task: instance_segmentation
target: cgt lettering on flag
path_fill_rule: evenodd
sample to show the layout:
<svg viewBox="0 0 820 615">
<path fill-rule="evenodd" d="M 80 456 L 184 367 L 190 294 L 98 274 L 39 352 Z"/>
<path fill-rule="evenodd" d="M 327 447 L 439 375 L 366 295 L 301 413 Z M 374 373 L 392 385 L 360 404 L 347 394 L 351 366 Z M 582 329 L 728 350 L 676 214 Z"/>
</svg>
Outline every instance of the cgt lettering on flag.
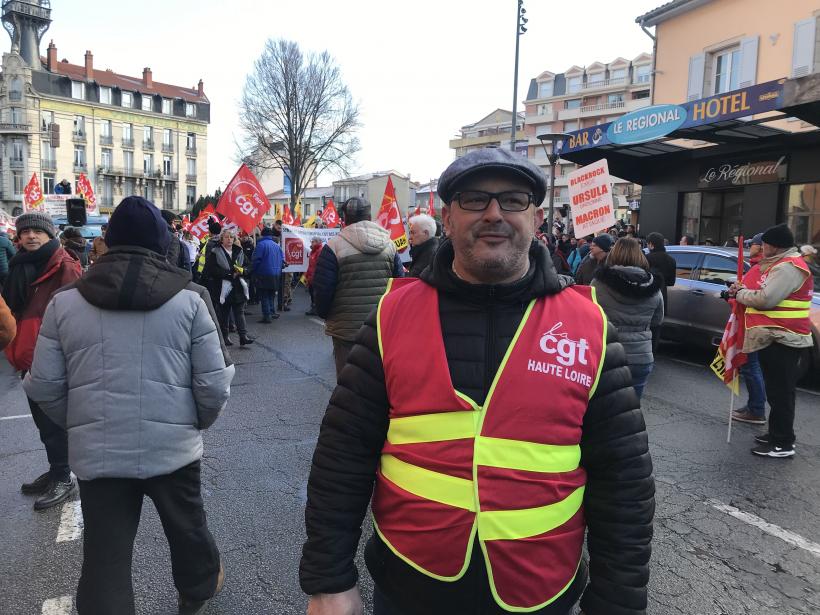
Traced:
<svg viewBox="0 0 820 615">
<path fill-rule="evenodd" d="M 216 212 L 235 223 L 240 228 L 247 233 L 252 233 L 270 208 L 270 204 L 262 188 L 257 179 L 244 163 L 243 163 L 222 194 L 216 208 Z"/>
<path fill-rule="evenodd" d="M 395 189 L 392 181 L 392 177 L 388 176 L 388 180 L 380 209 L 377 216 L 377 222 L 384 228 L 390 232 L 390 237 L 399 253 L 406 250 L 409 245 L 406 232 L 397 203 Z"/>
</svg>

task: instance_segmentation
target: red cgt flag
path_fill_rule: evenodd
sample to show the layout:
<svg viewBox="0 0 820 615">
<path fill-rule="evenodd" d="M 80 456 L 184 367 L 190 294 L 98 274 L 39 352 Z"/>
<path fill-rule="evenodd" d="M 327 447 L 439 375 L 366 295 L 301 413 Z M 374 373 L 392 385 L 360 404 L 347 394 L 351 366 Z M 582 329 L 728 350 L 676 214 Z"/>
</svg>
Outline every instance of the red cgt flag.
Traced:
<svg viewBox="0 0 820 615">
<path fill-rule="evenodd" d="M 434 199 L 433 186 L 431 181 L 430 188 L 428 208 L 428 212 L 431 217 L 435 217 Z"/>
<path fill-rule="evenodd" d="M 408 241 L 405 228 L 402 222 L 401 217 L 396 198 L 395 189 L 392 181 L 392 177 L 388 176 L 388 180 L 380 209 L 377 216 L 377 222 L 384 228 L 390 232 L 390 236 L 399 252 L 408 248 Z"/>
<path fill-rule="evenodd" d="M 77 181 L 77 192 L 86 200 L 86 208 L 89 213 L 97 211 L 96 198 L 91 183 L 85 175 L 84 173 L 81 173 Z"/>
<path fill-rule="evenodd" d="M 29 182 L 25 187 L 23 191 L 24 201 L 24 207 L 26 211 L 43 211 L 44 196 L 40 187 L 36 172 L 32 176 Z"/>
<path fill-rule="evenodd" d="M 335 228 L 339 222 L 339 216 L 332 199 L 329 199 L 321 214 L 321 219 L 326 226 L 330 228 Z"/>
<path fill-rule="evenodd" d="M 282 223 L 286 225 L 294 225 L 294 218 L 291 212 L 289 205 L 285 203 L 283 210 L 282 218 Z"/>
<path fill-rule="evenodd" d="M 732 390 L 736 396 L 739 392 L 739 368 L 747 362 L 747 356 L 742 352 L 745 336 L 745 306 L 734 299 L 730 299 L 731 311 L 726 327 L 715 358 L 711 366 L 716 375 Z M 738 238 L 738 258 L 737 281 L 741 283 L 743 276 L 744 261 L 743 248 L 743 236 Z"/>
<path fill-rule="evenodd" d="M 243 163 L 221 196 L 216 208 L 216 212 L 233 221 L 239 227 L 247 233 L 251 233 L 259 223 L 270 208 L 270 204 L 261 186 L 256 178 L 246 165 Z"/>
</svg>

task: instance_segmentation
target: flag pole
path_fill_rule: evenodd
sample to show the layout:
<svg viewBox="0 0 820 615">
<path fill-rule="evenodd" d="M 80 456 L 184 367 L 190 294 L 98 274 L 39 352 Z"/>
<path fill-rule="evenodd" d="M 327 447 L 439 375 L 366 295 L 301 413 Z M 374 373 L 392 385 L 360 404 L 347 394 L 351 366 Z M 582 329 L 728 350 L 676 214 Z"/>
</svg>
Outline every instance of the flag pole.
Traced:
<svg viewBox="0 0 820 615">
<path fill-rule="evenodd" d="M 734 399 L 735 395 L 733 389 L 730 389 L 730 398 L 729 415 L 727 437 L 727 444 L 731 442 L 732 425 L 733 421 L 732 417 L 734 409 Z M 737 376 L 734 377 L 737 379 Z"/>
</svg>

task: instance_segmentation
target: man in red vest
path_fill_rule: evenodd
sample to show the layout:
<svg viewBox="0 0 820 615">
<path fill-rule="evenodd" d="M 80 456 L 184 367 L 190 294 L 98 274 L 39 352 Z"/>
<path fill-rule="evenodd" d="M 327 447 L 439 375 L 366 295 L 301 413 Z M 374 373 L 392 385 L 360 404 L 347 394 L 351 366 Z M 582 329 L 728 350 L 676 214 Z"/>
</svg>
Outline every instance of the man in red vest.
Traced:
<svg viewBox="0 0 820 615">
<path fill-rule="evenodd" d="M 795 394 L 800 353 L 813 344 L 809 315 L 812 293 L 812 276 L 795 245 L 793 234 L 785 223 L 767 229 L 762 236 L 762 260 L 745 277 L 742 285 L 733 285 L 728 293 L 746 306 L 744 353 L 758 352 L 766 389 L 766 396 L 771 408 L 768 433 L 754 437 L 758 445 L 750 450 L 755 455 L 774 458 L 789 458 L 794 456 L 794 435 Z"/>
<path fill-rule="evenodd" d="M 493 614 L 522 611 L 547 615 L 567 615 L 579 599 L 586 615 L 644 615 L 654 507 L 654 484 L 645 428 L 622 349 L 589 287 L 574 286 L 571 278 L 556 275 L 546 248 L 533 237 L 544 216 L 539 208 L 548 188 L 543 172 L 528 160 L 503 149 L 475 150 L 453 162 L 439 180 L 447 238 L 419 279 L 395 279 L 359 332 L 326 411 L 307 488 L 306 541 L 300 566 L 300 585 L 309 596 L 308 615 L 357 615 L 363 612 L 354 560 L 371 494 L 375 532 L 365 547 L 365 560 L 375 583 L 375 615 Z M 586 531 L 589 562 L 581 556 Z"/>
</svg>

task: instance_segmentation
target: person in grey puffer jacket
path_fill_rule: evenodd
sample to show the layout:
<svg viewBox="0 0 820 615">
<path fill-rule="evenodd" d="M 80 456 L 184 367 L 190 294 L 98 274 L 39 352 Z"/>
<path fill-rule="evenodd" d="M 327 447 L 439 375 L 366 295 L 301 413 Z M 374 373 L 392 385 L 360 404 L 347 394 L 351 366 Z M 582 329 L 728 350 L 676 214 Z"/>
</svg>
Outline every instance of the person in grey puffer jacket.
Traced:
<svg viewBox="0 0 820 615">
<path fill-rule="evenodd" d="M 641 397 L 654 365 L 652 328 L 660 326 L 663 320 L 663 301 L 660 290 L 661 281 L 649 272 L 649 264 L 641 249 L 640 244 L 636 239 L 625 237 L 618 240 L 608 255 L 604 267 L 597 271 L 591 285 L 596 289 L 597 300 L 613 325 L 618 329 L 620 342 L 624 346 L 636 393 Z"/>
<path fill-rule="evenodd" d="M 83 278 L 57 292 L 46 310 L 30 371 L 24 381 L 25 392 L 41 406 L 50 419 L 68 430 L 69 461 L 79 480 L 84 524 L 84 558 L 76 602 L 78 613 L 135 613 L 131 573 L 132 551 L 144 495 L 153 499 L 169 542 L 175 584 L 179 592 L 179 613 L 197 613 L 221 587 L 224 574 L 218 550 L 206 522 L 201 493 L 200 462 L 203 452 L 201 432 L 213 423 L 228 401 L 234 368 L 221 341 L 208 291 L 190 282 L 189 273 L 165 261 L 170 234 L 155 205 L 140 197 L 128 197 L 115 209 L 105 238 L 109 249 Z"/>
<path fill-rule="evenodd" d="M 354 196 L 343 204 L 340 211 L 346 225 L 338 235 L 330 239 L 319 255 L 313 279 L 315 308 L 318 315 L 326 320 L 326 334 L 332 337 L 337 376 L 345 364 L 357 332 L 386 290 L 388 280 L 392 277 L 403 277 L 404 270 L 389 232 L 378 224 L 371 222 L 370 202 Z"/>
</svg>

